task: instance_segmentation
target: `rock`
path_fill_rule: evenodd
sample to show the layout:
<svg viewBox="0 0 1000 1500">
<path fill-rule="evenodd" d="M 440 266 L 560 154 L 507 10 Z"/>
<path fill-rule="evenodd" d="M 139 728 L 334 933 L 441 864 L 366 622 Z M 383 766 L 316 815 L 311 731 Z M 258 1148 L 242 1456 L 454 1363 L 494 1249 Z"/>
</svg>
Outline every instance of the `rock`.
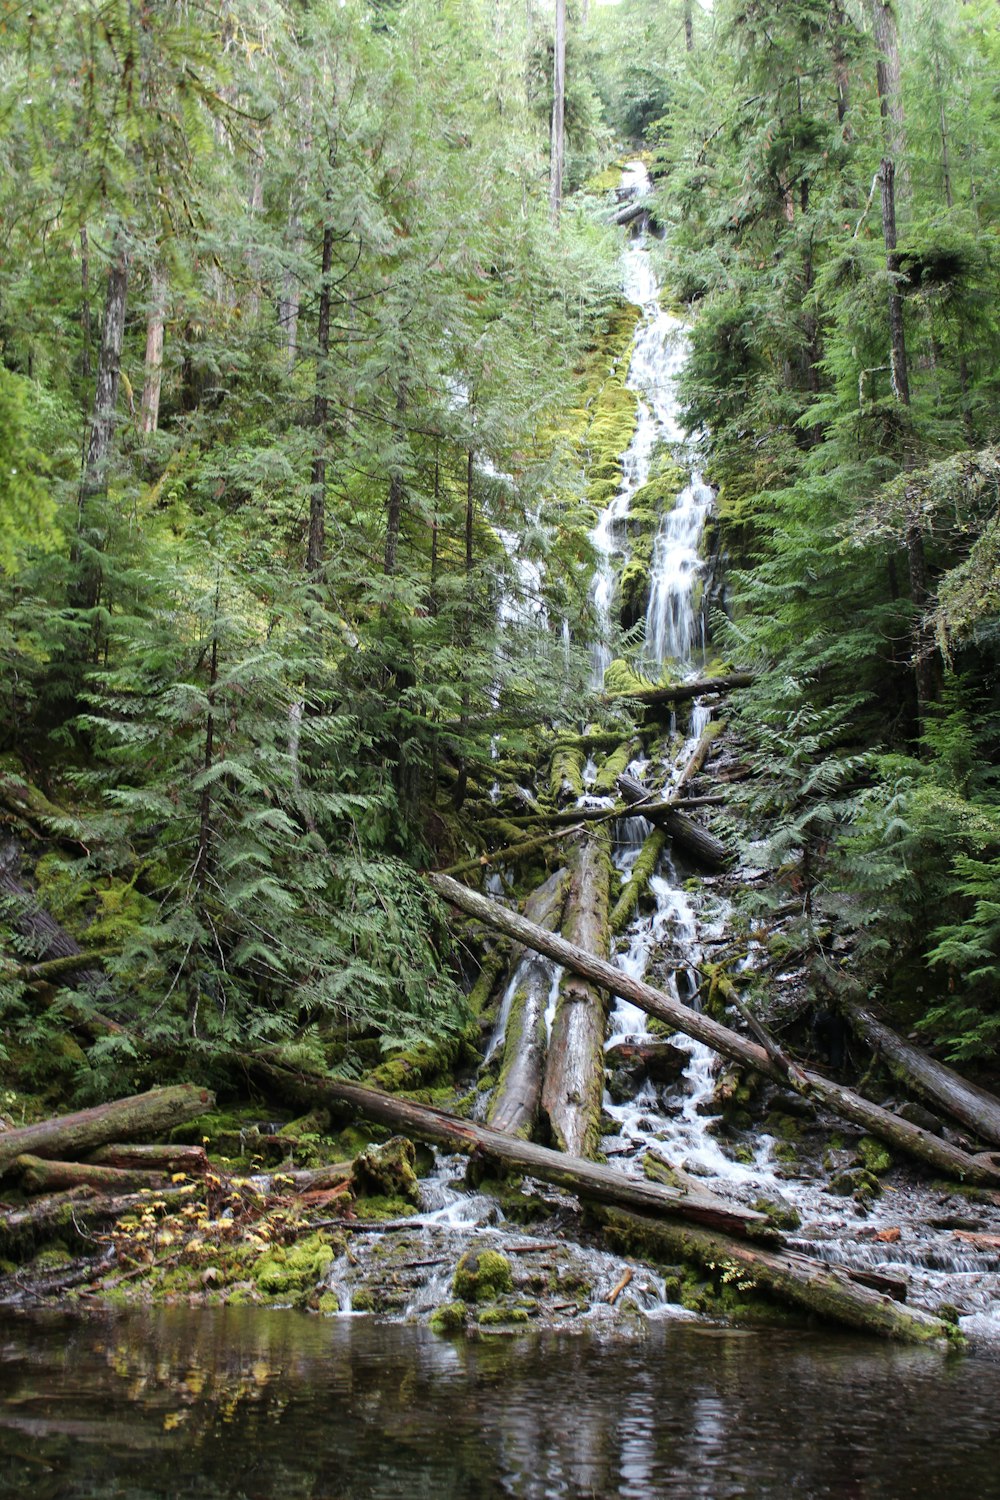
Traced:
<svg viewBox="0 0 1000 1500">
<path fill-rule="evenodd" d="M 493 1250 L 469 1250 L 464 1253 L 458 1263 L 452 1281 L 453 1296 L 463 1302 L 487 1303 L 495 1300 L 499 1295 L 513 1291 L 513 1279 L 510 1261 L 500 1252 Z"/>
<path fill-rule="evenodd" d="M 771 1099 L 768 1107 L 771 1112 L 782 1114 L 805 1120 L 814 1121 L 817 1117 L 817 1108 L 813 1101 L 791 1091 L 776 1093 Z"/>
<path fill-rule="evenodd" d="M 918 1103 L 909 1101 L 896 1108 L 895 1112 L 900 1118 L 938 1136 L 942 1135 L 944 1127 L 941 1119 Z"/>
<path fill-rule="evenodd" d="M 856 1201 L 863 1204 L 881 1193 L 881 1186 L 876 1176 L 863 1167 L 853 1167 L 835 1174 L 828 1184 L 827 1191 L 842 1197 L 853 1196 Z"/>
</svg>

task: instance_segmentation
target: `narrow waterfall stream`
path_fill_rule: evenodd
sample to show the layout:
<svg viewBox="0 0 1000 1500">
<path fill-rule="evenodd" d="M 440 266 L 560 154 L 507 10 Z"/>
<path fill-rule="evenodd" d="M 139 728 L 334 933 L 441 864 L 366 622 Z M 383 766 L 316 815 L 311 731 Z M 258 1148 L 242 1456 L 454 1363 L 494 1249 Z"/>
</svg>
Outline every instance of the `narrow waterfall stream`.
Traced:
<svg viewBox="0 0 1000 1500">
<path fill-rule="evenodd" d="M 801 1222 L 787 1242 L 819 1259 L 908 1281 L 910 1303 L 932 1310 L 947 1302 L 960 1314 L 963 1327 L 982 1344 L 1000 1344 L 1000 1255 L 963 1242 L 961 1233 L 1000 1232 L 1000 1213 L 903 1173 L 883 1195 L 863 1204 L 830 1193 L 830 1170 L 797 1156 L 789 1142 L 762 1130 L 723 1129 L 713 1101 L 719 1078 L 719 1058 L 705 1046 L 680 1034 L 668 1039 L 676 1061 L 668 1080 L 635 1082 L 608 1069 L 601 1148 L 610 1165 L 625 1174 L 643 1177 L 647 1152 L 694 1176 L 719 1196 L 749 1206 L 764 1198 Z M 613 1300 L 627 1259 L 586 1243 L 574 1199 L 547 1188 L 542 1215 L 522 1212 L 532 1187 L 510 1199 L 470 1188 L 464 1158 L 437 1154 L 422 1182 L 422 1210 L 406 1221 L 354 1233 L 349 1250 L 330 1269 L 327 1283 L 344 1313 L 371 1309 L 399 1318 L 423 1318 L 448 1301 L 455 1264 L 464 1251 L 500 1249 L 517 1264 L 517 1290 L 542 1307 L 548 1323 L 614 1320 Z M 676 498 L 662 515 L 653 547 L 642 659 L 649 673 L 695 678 L 704 674 L 706 643 L 700 597 L 705 568 L 699 550 L 714 496 L 698 471 L 698 445 L 682 428 L 676 386 L 688 351 L 684 323 L 661 306 L 650 237 L 644 229 L 630 240 L 623 255 L 625 293 L 642 309 L 626 384 L 638 397 L 635 433 L 622 461 L 622 481 L 591 533 L 598 562 L 590 591 L 599 628 L 591 659 L 592 684 L 599 689 L 613 652 L 617 581 L 629 554 L 629 506 L 666 455 L 680 470 Z M 615 962 L 634 978 L 645 977 L 684 1003 L 696 1003 L 706 953 L 725 933 L 730 908 L 714 883 L 696 879 L 668 843 L 649 886 L 649 897 L 620 940 Z M 528 985 L 549 996 L 544 1021 L 550 1035 L 563 971 L 547 958 L 525 951 L 505 988 L 486 1050 L 487 1062 L 501 1050 L 515 996 Z M 711 718 L 711 708 L 695 699 L 675 728 L 670 754 L 635 760 L 628 770 L 656 793 L 675 783 Z M 514 561 L 518 590 L 501 600 L 501 619 L 546 627 L 539 566 L 518 557 L 516 536 L 503 536 Z M 629 1261 L 628 1303 L 637 1316 L 690 1319 L 658 1273 Z M 606 1048 L 663 1043 L 637 1007 L 618 1000 L 609 1017 Z M 614 823 L 613 858 L 624 878 L 633 866 L 652 827 L 635 815 Z M 854 1152 L 836 1147 L 837 1121 L 815 1129 L 840 1167 L 848 1165 Z M 584 767 L 582 806 L 614 802 L 594 796 L 595 763 Z M 625 187 L 641 194 L 649 187 L 644 167 L 637 163 L 625 173 Z M 470 1103 L 472 1117 L 484 1118 L 489 1095 L 480 1091 Z M 499 897 L 503 880 L 494 874 L 487 887 Z"/>
</svg>

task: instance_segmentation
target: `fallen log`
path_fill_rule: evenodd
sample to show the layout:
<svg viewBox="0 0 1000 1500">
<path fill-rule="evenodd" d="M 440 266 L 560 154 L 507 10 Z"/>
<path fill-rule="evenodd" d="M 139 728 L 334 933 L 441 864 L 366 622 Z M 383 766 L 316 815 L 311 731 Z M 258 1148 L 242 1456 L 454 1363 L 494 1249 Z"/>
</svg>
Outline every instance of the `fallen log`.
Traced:
<svg viewBox="0 0 1000 1500">
<path fill-rule="evenodd" d="M 605 695 L 603 701 L 615 701 L 623 698 L 647 705 L 671 704 L 711 694 L 722 694 L 749 686 L 754 682 L 754 674 L 737 672 L 716 677 L 632 691 Z"/>
<path fill-rule="evenodd" d="M 9 1169 L 19 1156 L 29 1154 L 50 1159 L 79 1158 L 104 1145 L 124 1139 L 159 1134 L 210 1110 L 214 1104 L 214 1094 L 191 1083 L 158 1089 L 0 1134 L 0 1174 Z"/>
<path fill-rule="evenodd" d="M 15 842 L 9 842 L 0 851 L 0 895 L 9 899 L 11 914 L 8 918 L 12 925 L 30 944 L 37 954 L 33 967 L 52 966 L 60 960 L 70 960 L 68 967 L 59 965 L 58 977 L 64 978 L 75 972 L 77 985 L 109 999 L 110 988 L 106 977 L 100 969 L 93 967 L 92 955 L 85 954 L 79 943 L 41 906 L 34 894 L 17 879 L 16 874 L 20 860 L 20 850 Z"/>
<path fill-rule="evenodd" d="M 723 869 L 728 862 L 727 852 L 721 841 L 677 809 L 673 798 L 655 800 L 636 778 L 624 773 L 617 778 L 617 784 L 625 803 L 649 821 L 663 827 L 664 831 L 700 863 L 713 870 Z"/>
<path fill-rule="evenodd" d="M 620 1043 L 605 1050 L 605 1064 L 610 1070 L 620 1069 L 634 1076 L 649 1077 L 653 1082 L 672 1083 L 677 1081 L 690 1063 L 691 1057 L 688 1052 L 668 1041 L 634 1043 Z"/>
<path fill-rule="evenodd" d="M 764 1215 L 718 1199 L 707 1192 L 687 1193 L 642 1180 L 629 1178 L 611 1168 L 504 1134 L 488 1126 L 457 1118 L 435 1108 L 345 1081 L 292 1071 L 260 1059 L 255 1065 L 272 1086 L 289 1091 L 296 1100 L 346 1105 L 364 1117 L 452 1151 L 479 1156 L 501 1168 L 533 1177 L 565 1189 L 584 1200 L 637 1208 L 653 1215 L 673 1215 L 733 1233 L 775 1237 Z"/>
<path fill-rule="evenodd" d="M 497 1130 L 529 1139 L 539 1111 L 547 1047 L 546 1013 L 554 979 L 553 964 L 531 950 L 519 944 L 513 949 L 508 986 L 509 1001 L 504 1032 L 504 1059 L 501 1074 L 488 1114 L 488 1122 Z M 525 916 L 547 930 L 558 929 L 561 924 L 569 883 L 568 870 L 557 872 L 533 892 L 526 903 Z"/>
<path fill-rule="evenodd" d="M 48 1160 L 27 1153 L 18 1157 L 13 1164 L 13 1170 L 21 1172 L 21 1187 L 28 1194 L 52 1193 L 77 1187 L 87 1187 L 97 1192 L 118 1194 L 157 1190 L 167 1185 L 169 1178 L 162 1171 L 106 1166 L 99 1164 Z"/>
<path fill-rule="evenodd" d="M 208 1159 L 203 1147 L 194 1145 L 115 1143 L 101 1148 L 90 1155 L 88 1161 L 93 1164 L 126 1169 L 143 1169 L 168 1173 L 183 1172 L 192 1176 L 202 1176 L 208 1168 Z"/>
<path fill-rule="evenodd" d="M 927 1312 L 901 1306 L 899 1302 L 855 1281 L 846 1271 L 786 1249 L 766 1248 L 692 1225 L 650 1220 L 627 1210 L 599 1209 L 596 1213 L 615 1248 L 631 1252 L 655 1250 L 668 1261 L 682 1260 L 710 1271 L 722 1284 L 735 1282 L 740 1291 L 762 1291 L 781 1302 L 789 1302 L 828 1321 L 886 1338 L 913 1343 L 931 1343 L 955 1338 L 955 1330 Z"/>
<path fill-rule="evenodd" d="M 95 1237 L 90 1231 L 136 1209 L 149 1207 L 150 1195 L 144 1192 L 113 1196 L 97 1194 L 89 1187 L 79 1186 L 70 1190 L 35 1200 L 24 1207 L 0 1213 L 0 1253 L 15 1259 L 20 1250 L 55 1237 L 71 1248 L 80 1245 L 94 1247 Z M 169 1210 L 192 1200 L 193 1184 L 158 1191 L 156 1201 Z"/>
<path fill-rule="evenodd" d="M 571 1156 L 595 1156 L 599 1143 L 604 1080 L 603 1046 L 606 1024 L 604 993 L 576 970 L 563 977 L 551 1030 L 540 1102 L 554 1142 Z M 576 948 L 606 957 L 609 943 L 608 904 L 611 863 L 607 830 L 590 834 L 571 851 L 571 877 L 562 932 Z"/>
<path fill-rule="evenodd" d="M 428 875 L 427 880 L 442 899 L 523 942 L 610 991 L 726 1056 L 785 1085 L 789 1079 L 763 1047 L 639 980 L 632 979 L 609 962 L 585 952 L 561 938 L 533 927 L 521 917 L 447 877 Z M 957 1180 L 992 1187 L 1000 1186 L 1000 1168 L 989 1159 L 975 1157 L 808 1069 L 801 1070 L 811 1097 L 888 1144 Z"/>
<path fill-rule="evenodd" d="M 1000 1146 L 1000 1099 L 966 1080 L 956 1072 L 905 1040 L 864 1006 L 840 997 L 837 1004 L 854 1031 L 879 1053 L 895 1076 L 908 1084 L 927 1099 L 941 1107 L 987 1142 Z"/>
</svg>

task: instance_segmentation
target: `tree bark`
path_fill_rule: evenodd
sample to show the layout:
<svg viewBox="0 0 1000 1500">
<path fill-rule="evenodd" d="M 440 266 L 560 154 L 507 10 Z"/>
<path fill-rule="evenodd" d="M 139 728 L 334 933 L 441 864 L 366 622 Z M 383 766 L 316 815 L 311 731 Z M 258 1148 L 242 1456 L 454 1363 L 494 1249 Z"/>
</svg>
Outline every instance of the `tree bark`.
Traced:
<svg viewBox="0 0 1000 1500">
<path fill-rule="evenodd" d="M 562 206 L 565 137 L 565 72 L 566 50 L 566 0 L 556 0 L 553 76 L 553 103 L 551 125 L 550 196 L 550 213 L 554 222 L 558 222 Z"/>
<path fill-rule="evenodd" d="M 151 274 L 150 304 L 147 316 L 147 331 L 144 386 L 141 404 L 141 427 L 143 434 L 147 436 L 157 431 L 161 389 L 167 290 L 167 277 L 161 266 L 155 265 Z"/>
<path fill-rule="evenodd" d="M 107 465 L 115 428 L 131 256 L 127 247 L 124 231 L 119 228 L 114 239 L 111 265 L 109 269 L 97 375 L 81 490 L 81 522 L 83 502 L 90 496 L 99 493 L 105 486 Z"/>
<path fill-rule="evenodd" d="M 112 1142 L 161 1133 L 210 1110 L 215 1102 L 215 1094 L 191 1083 L 154 1090 L 0 1134 L 0 1175 L 20 1156 L 27 1154 L 48 1158 L 78 1158 Z"/>
<path fill-rule="evenodd" d="M 323 566 L 325 550 L 325 503 L 327 459 L 326 453 L 329 400 L 327 387 L 331 314 L 331 279 L 334 238 L 333 226 L 328 221 L 324 227 L 320 294 L 317 329 L 317 356 L 313 419 L 317 437 L 311 472 L 309 525 L 307 547 L 306 570 L 310 576 L 317 577 Z M 331 209 L 327 193 L 327 213 Z"/>
<path fill-rule="evenodd" d="M 625 699 L 648 705 L 671 704 L 710 694 L 721 694 L 752 685 L 755 674 L 746 672 L 736 672 L 722 676 L 621 693 L 605 694 L 601 701 L 610 702 Z"/>
<path fill-rule="evenodd" d="M 154 1170 L 168 1173 L 183 1172 L 192 1176 L 201 1176 L 208 1168 L 208 1159 L 203 1147 L 194 1145 L 116 1143 L 107 1145 L 92 1153 L 89 1159 L 92 1163 L 111 1167 Z"/>
<path fill-rule="evenodd" d="M 883 124 L 883 133 L 888 155 L 898 163 L 901 187 L 904 197 L 909 195 L 909 182 L 904 107 L 902 98 L 898 27 L 893 0 L 869 0 L 877 51 L 876 68 L 876 81 Z"/>
<path fill-rule="evenodd" d="M 491 1127 L 509 1134 L 530 1138 L 538 1114 L 548 1043 L 545 1018 L 554 977 L 552 963 L 519 945 L 512 954 L 508 985 L 513 991 L 504 1038 L 504 1062 L 499 1082 L 488 1113 Z M 525 917 L 548 930 L 559 928 L 567 895 L 568 873 L 564 868 L 554 874 L 531 894 L 525 908 Z"/>
<path fill-rule="evenodd" d="M 25 982 L 47 981 L 76 974 L 76 988 L 85 988 L 107 1000 L 111 996 L 107 976 L 93 966 L 94 955 L 84 953 L 78 942 L 39 904 L 36 898 L 14 875 L 18 859 L 17 845 L 12 843 L 0 852 L 0 895 L 13 899 L 13 910 L 8 918 L 15 930 L 28 940 L 37 953 L 37 963 L 30 965 L 20 965 L 18 977 Z"/>
<path fill-rule="evenodd" d="M 594 1156 L 599 1146 L 604 1077 L 603 1045 L 606 1022 L 605 1002 L 601 991 L 576 970 L 563 978 L 549 1041 L 541 1103 L 554 1143 L 573 1156 Z M 578 948 L 606 959 L 609 941 L 608 904 L 610 873 L 610 841 L 606 828 L 587 835 L 569 854 L 571 879 L 563 930 L 565 938 Z"/>
<path fill-rule="evenodd" d="M 654 1246 L 666 1261 L 682 1260 L 739 1282 L 747 1291 L 762 1292 L 828 1320 L 867 1333 L 911 1343 L 941 1342 L 951 1336 L 948 1325 L 922 1310 L 902 1307 L 892 1296 L 883 1295 L 854 1280 L 846 1269 L 828 1265 L 790 1250 L 766 1248 L 704 1228 L 654 1220 L 626 1211 L 616 1209 L 596 1211 L 614 1245 L 631 1251 L 640 1245 L 645 1251 Z"/>
<path fill-rule="evenodd" d="M 905 1040 L 862 1005 L 841 998 L 836 1002 L 851 1026 L 888 1064 L 892 1072 L 926 1098 L 941 1107 L 992 1145 L 1000 1146 L 1000 1099 L 964 1079 L 956 1072 Z"/>
<path fill-rule="evenodd" d="M 366 1118 L 451 1150 L 482 1157 L 503 1169 L 525 1174 L 559 1186 L 588 1201 L 633 1207 L 650 1214 L 676 1216 L 732 1233 L 775 1238 L 763 1214 L 724 1202 L 707 1192 L 688 1193 L 640 1179 L 628 1178 L 613 1169 L 512 1137 L 486 1126 L 450 1116 L 444 1111 L 356 1084 L 288 1071 L 263 1062 L 256 1065 L 270 1083 L 291 1091 L 294 1098 L 348 1105 Z"/>
<path fill-rule="evenodd" d="M 543 953 L 576 972 L 731 1059 L 786 1085 L 789 1079 L 762 1047 L 641 981 L 633 979 L 607 961 L 587 953 L 561 937 L 546 932 L 450 878 L 431 874 L 424 877 L 442 899 Z M 930 1165 L 935 1170 L 967 1182 L 993 1187 L 1000 1185 L 1000 1169 L 992 1160 L 969 1155 L 816 1073 L 802 1069 L 810 1095 L 843 1118 L 853 1122 L 896 1149 Z"/>
</svg>

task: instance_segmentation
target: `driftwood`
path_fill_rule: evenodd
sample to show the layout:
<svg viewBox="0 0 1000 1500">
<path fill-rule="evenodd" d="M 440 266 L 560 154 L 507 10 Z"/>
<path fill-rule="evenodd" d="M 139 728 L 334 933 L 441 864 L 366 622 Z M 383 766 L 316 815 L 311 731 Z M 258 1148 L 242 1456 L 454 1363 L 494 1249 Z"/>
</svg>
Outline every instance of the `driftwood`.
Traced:
<svg viewBox="0 0 1000 1500">
<path fill-rule="evenodd" d="M 553 981 L 552 965 L 533 951 L 518 944 L 512 955 L 508 987 L 513 988 L 504 1037 L 504 1059 L 500 1079 L 489 1110 L 488 1120 L 493 1127 L 506 1133 L 530 1137 L 538 1114 L 545 1066 L 547 1039 L 545 1017 Z M 561 924 L 569 881 L 568 871 L 559 870 L 534 891 L 526 903 L 525 916 L 547 930 L 558 929 Z"/>
<path fill-rule="evenodd" d="M 503 1169 L 525 1174 L 560 1187 L 585 1200 L 635 1208 L 653 1215 L 673 1215 L 735 1234 L 752 1234 L 775 1238 L 763 1214 L 728 1203 L 705 1191 L 689 1193 L 623 1175 L 608 1167 L 506 1135 L 487 1126 L 454 1117 L 441 1110 L 356 1084 L 295 1072 L 261 1061 L 256 1065 L 269 1083 L 303 1101 L 347 1105 L 364 1117 L 453 1151 L 476 1155 Z"/>
<path fill-rule="evenodd" d="M 599 1144 L 604 1075 L 603 1048 L 606 1020 L 604 994 L 578 971 L 571 971 L 561 979 L 558 1002 L 551 1030 L 541 1100 L 554 1144 L 572 1156 L 594 1156 Z M 608 949 L 608 904 L 610 869 L 610 846 L 606 831 L 588 836 L 571 852 L 571 880 L 562 933 L 579 949 L 606 957 Z"/>
<path fill-rule="evenodd" d="M 427 879 L 439 896 L 459 908 L 540 951 L 576 972 L 735 1061 L 786 1085 L 788 1078 L 763 1047 L 639 980 L 634 980 L 608 962 L 583 951 L 562 939 L 532 927 L 523 919 L 447 877 L 429 875 Z M 896 1149 L 930 1165 L 935 1170 L 964 1182 L 993 1187 L 1000 1185 L 1000 1166 L 987 1154 L 972 1156 L 811 1070 L 802 1070 L 809 1096 Z"/>
<path fill-rule="evenodd" d="M 0 1174 L 8 1170 L 18 1157 L 27 1154 L 53 1159 L 79 1158 L 104 1145 L 124 1139 L 160 1134 L 213 1108 L 215 1095 L 191 1083 L 159 1089 L 0 1134 Z"/>
<path fill-rule="evenodd" d="M 846 1270 L 811 1259 L 793 1250 L 766 1248 L 697 1226 L 658 1221 L 633 1213 L 616 1209 L 596 1211 L 615 1245 L 628 1250 L 655 1248 L 668 1261 L 682 1260 L 721 1274 L 747 1290 L 762 1291 L 784 1302 L 789 1302 L 826 1320 L 891 1339 L 914 1343 L 941 1342 L 954 1334 L 944 1322 L 921 1310 L 903 1307 L 892 1296 L 884 1295 L 856 1281 Z"/>
<path fill-rule="evenodd" d="M 840 998 L 837 1004 L 854 1031 L 879 1053 L 895 1075 L 993 1145 L 1000 1145 L 1000 1099 L 964 1079 L 952 1069 L 936 1061 L 925 1052 L 905 1040 L 862 1005 Z"/>
</svg>

